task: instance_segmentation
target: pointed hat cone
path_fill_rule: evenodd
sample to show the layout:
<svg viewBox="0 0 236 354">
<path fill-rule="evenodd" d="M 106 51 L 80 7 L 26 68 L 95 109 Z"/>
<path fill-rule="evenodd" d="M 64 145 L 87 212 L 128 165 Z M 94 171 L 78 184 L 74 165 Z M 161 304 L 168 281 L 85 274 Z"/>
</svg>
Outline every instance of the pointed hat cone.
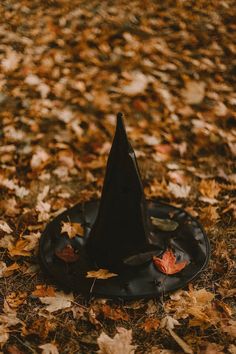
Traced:
<svg viewBox="0 0 236 354">
<path fill-rule="evenodd" d="M 118 114 L 116 131 L 108 160 L 101 200 L 94 200 L 77 204 L 59 215 L 47 225 L 40 240 L 39 251 L 40 262 L 44 271 L 64 288 L 83 293 L 86 297 L 95 296 L 130 299 L 155 297 L 185 286 L 199 275 L 208 263 L 210 252 L 209 241 L 199 222 L 184 210 L 161 202 L 157 200 L 145 200 L 139 171 L 134 152 L 127 138 L 121 114 Z M 171 249 L 178 264 L 185 262 L 185 268 L 173 275 L 168 274 L 157 268 L 152 259 L 153 254 L 163 259 L 165 252 Z M 62 229 L 62 224 L 68 221 L 82 225 L 84 232 L 72 238 Z M 169 223 L 174 221 L 175 226 L 173 230 L 166 227 Z M 97 275 L 102 272 L 109 275 L 104 278 Z M 160 222 L 165 228 L 160 228 Z"/>
<path fill-rule="evenodd" d="M 95 260 L 99 267 L 105 267 L 111 269 L 116 269 L 123 265 L 125 258 L 148 250 L 151 246 L 148 241 L 147 214 L 142 184 L 138 167 L 133 149 L 130 144 L 127 137 L 121 112 L 117 117 L 117 123 L 115 135 L 109 156 L 98 215 L 91 231 L 87 244 L 88 250 Z"/>
</svg>

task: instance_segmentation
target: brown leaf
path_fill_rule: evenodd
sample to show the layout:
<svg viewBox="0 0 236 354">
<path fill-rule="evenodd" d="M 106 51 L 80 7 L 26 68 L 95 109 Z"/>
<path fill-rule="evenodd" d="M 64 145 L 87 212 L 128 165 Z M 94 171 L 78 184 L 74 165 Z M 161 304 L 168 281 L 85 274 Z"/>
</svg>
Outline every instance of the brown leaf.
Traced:
<svg viewBox="0 0 236 354">
<path fill-rule="evenodd" d="M 162 273 L 171 275 L 179 272 L 183 269 L 185 268 L 185 266 L 189 263 L 186 261 L 184 261 L 180 263 L 176 263 L 176 258 L 172 251 L 173 250 L 168 250 L 163 254 L 162 258 L 159 258 L 155 256 L 153 258 L 154 265 L 158 268 L 157 269 L 161 271 Z"/>
<path fill-rule="evenodd" d="M 221 188 L 219 184 L 214 180 L 205 180 L 203 179 L 200 184 L 199 187 L 199 189 L 201 193 L 204 197 L 210 198 L 214 198 L 218 196 L 218 195 L 221 190 Z"/>
<path fill-rule="evenodd" d="M 154 330 L 157 330 L 158 329 L 160 325 L 160 321 L 158 319 L 154 318 L 147 318 L 144 323 L 141 324 L 140 327 L 141 328 L 145 330 L 145 332 L 149 333 L 150 332 Z"/>
<path fill-rule="evenodd" d="M 36 285 L 36 288 L 32 293 L 33 296 L 42 297 L 46 297 L 51 296 L 49 297 L 55 296 L 55 289 L 53 287 L 45 285 Z"/>
<path fill-rule="evenodd" d="M 108 272 L 110 271 L 106 269 L 100 269 L 96 271 L 91 271 L 87 272 L 87 273 L 86 277 L 89 278 L 106 279 L 116 276 L 118 276 L 118 274 Z"/>
<path fill-rule="evenodd" d="M 113 308 L 106 304 L 104 305 L 102 305 L 101 310 L 106 319 L 107 318 L 108 318 L 115 321 L 118 320 L 128 321 L 129 319 L 129 318 L 128 314 L 121 309 L 119 308 Z"/>
<path fill-rule="evenodd" d="M 81 224 L 80 223 L 62 222 L 61 234 L 62 233 L 68 233 L 66 234 L 70 237 L 68 238 L 73 238 L 78 235 L 79 236 L 83 236 L 84 234 L 84 230 Z"/>
<path fill-rule="evenodd" d="M 65 247 L 59 250 L 55 250 L 57 251 L 55 253 L 57 257 L 64 261 L 68 263 L 72 263 L 78 261 L 79 257 L 79 254 L 75 253 L 75 251 L 73 247 L 69 244 L 66 244 Z"/>
</svg>

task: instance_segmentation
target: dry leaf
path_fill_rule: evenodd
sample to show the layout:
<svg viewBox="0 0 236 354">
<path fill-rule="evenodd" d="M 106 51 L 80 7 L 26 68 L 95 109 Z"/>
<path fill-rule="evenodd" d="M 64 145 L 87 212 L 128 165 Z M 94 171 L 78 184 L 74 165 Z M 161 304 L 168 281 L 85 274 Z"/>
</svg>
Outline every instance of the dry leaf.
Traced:
<svg viewBox="0 0 236 354">
<path fill-rule="evenodd" d="M 42 349 L 42 354 L 59 354 L 59 352 L 55 344 L 51 343 L 46 343 L 48 344 L 40 345 L 39 348 Z"/>
<path fill-rule="evenodd" d="M 58 258 L 66 262 L 67 263 L 72 263 L 78 261 L 79 259 L 80 258 L 78 253 L 75 253 L 75 251 L 73 247 L 69 244 L 66 244 L 64 248 L 58 250 L 57 249 L 55 253 Z"/>
<path fill-rule="evenodd" d="M 59 310 L 71 307 L 71 303 L 74 299 L 73 294 L 66 294 L 62 292 L 55 292 L 55 296 L 45 297 L 39 297 L 40 301 L 44 304 L 49 305 L 44 309 L 51 313 Z"/>
<path fill-rule="evenodd" d="M 131 345 L 132 339 L 132 330 L 126 330 L 125 328 L 119 327 L 118 326 L 117 331 L 118 333 L 112 338 L 103 332 L 100 335 L 97 340 L 97 341 L 99 348 L 98 354 L 134 354 L 136 347 L 137 346 Z"/>
<path fill-rule="evenodd" d="M 3 59 L 1 64 L 4 71 L 4 72 L 8 72 L 16 70 L 18 66 L 21 59 L 21 55 L 20 55 L 15 51 L 11 49 L 8 49 L 6 58 Z"/>
<path fill-rule="evenodd" d="M 182 97 L 183 97 L 186 104 L 197 104 L 201 103 L 205 96 L 205 83 L 200 81 L 201 82 L 193 81 L 187 81 L 185 87 L 186 88 L 182 90 Z"/>
<path fill-rule="evenodd" d="M 119 275 L 114 273 L 109 272 L 109 270 L 105 269 L 100 269 L 96 271 L 91 271 L 87 272 L 87 273 L 86 277 L 89 278 L 106 279 L 117 276 Z"/>
<path fill-rule="evenodd" d="M 180 272 L 181 270 L 185 268 L 185 267 L 188 263 L 187 261 L 179 262 L 181 263 L 176 263 L 176 258 L 172 251 L 173 250 L 166 250 L 161 259 L 156 256 L 153 257 L 153 262 L 157 269 L 161 271 L 162 273 L 170 275 L 173 274 Z"/>
<path fill-rule="evenodd" d="M 142 72 L 136 71 L 131 73 L 132 77 L 132 81 L 127 85 L 122 87 L 122 93 L 127 95 L 130 96 L 135 96 L 144 92 L 149 82 L 149 80 Z"/>
<path fill-rule="evenodd" d="M 49 161 L 50 157 L 48 153 L 43 149 L 42 148 L 38 148 L 38 149 L 34 155 L 32 156 L 31 160 L 30 165 L 33 171 L 38 170 L 40 170 L 44 168 Z"/>
<path fill-rule="evenodd" d="M 36 291 L 35 289 L 32 293 L 33 296 L 42 297 L 51 297 L 55 296 L 55 290 L 52 286 L 42 285 L 36 285 Z"/>
<path fill-rule="evenodd" d="M 147 318 L 144 323 L 142 323 L 139 327 L 145 330 L 145 332 L 149 333 L 150 332 L 155 330 L 155 331 L 159 328 L 160 324 L 160 320 L 159 320 L 155 318 Z"/>
<path fill-rule="evenodd" d="M 200 191 L 203 196 L 211 199 L 217 197 L 221 189 L 220 185 L 214 180 L 204 180 L 204 179 L 200 182 L 199 189 Z"/>
<path fill-rule="evenodd" d="M 11 292 L 11 293 L 7 295 L 6 300 L 7 304 L 9 305 L 11 309 L 15 309 L 17 308 L 24 303 L 28 295 L 26 292 Z"/>
<path fill-rule="evenodd" d="M 157 227 L 159 230 L 166 231 L 172 231 L 176 230 L 179 225 L 176 221 L 169 219 L 162 219 L 155 217 L 151 217 L 151 221 L 153 225 Z"/>
<path fill-rule="evenodd" d="M 8 234 L 12 233 L 13 231 L 10 227 L 5 221 L 1 220 L 0 221 L 0 230 L 1 230 Z"/>
<path fill-rule="evenodd" d="M 72 238 L 76 236 L 83 236 L 84 234 L 84 230 L 81 224 L 80 223 L 62 222 L 62 224 L 61 233 L 65 233 L 70 237 L 68 238 Z"/>
<path fill-rule="evenodd" d="M 222 346 L 218 344 L 214 343 L 208 343 L 206 348 L 204 352 L 202 353 L 205 354 L 224 354 L 225 352 L 221 350 L 224 350 L 224 346 Z"/>
<path fill-rule="evenodd" d="M 102 305 L 101 310 L 106 319 L 107 318 L 108 318 L 115 321 L 119 320 L 128 321 L 129 319 L 129 318 L 128 314 L 121 309 L 119 308 L 113 308 L 106 304 L 104 305 Z"/>
<path fill-rule="evenodd" d="M 190 186 L 186 185 L 181 186 L 177 184 L 171 182 L 168 184 L 168 188 L 171 193 L 177 198 L 187 198 L 190 192 L 191 188 Z"/>
</svg>

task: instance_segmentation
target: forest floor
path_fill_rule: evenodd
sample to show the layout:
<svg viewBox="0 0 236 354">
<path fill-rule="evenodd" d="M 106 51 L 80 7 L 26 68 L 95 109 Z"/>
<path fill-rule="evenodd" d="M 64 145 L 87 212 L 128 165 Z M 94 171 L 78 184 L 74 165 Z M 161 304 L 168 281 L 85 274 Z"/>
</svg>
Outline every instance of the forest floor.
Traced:
<svg viewBox="0 0 236 354">
<path fill-rule="evenodd" d="M 164 1 L 138 0 L 84 1 L 2 0 L 0 6 L 0 123 L 1 127 L 0 170 L 0 341 L 2 353 L 95 353 L 100 349 L 100 353 L 126 354 L 131 353 L 227 353 L 236 354 L 234 339 L 236 335 L 235 306 L 235 262 L 236 173 L 235 168 L 236 146 L 236 43 L 235 4 L 233 0 L 205 1 L 168 0 Z M 47 223 L 62 211 L 79 202 L 100 198 L 106 162 L 115 128 L 115 117 L 118 111 L 124 112 L 128 135 L 135 150 L 142 175 L 146 197 L 159 199 L 183 208 L 202 223 L 210 240 L 212 250 L 210 264 L 197 280 L 184 289 L 157 299 L 126 302 L 97 299 L 86 300 L 79 294 L 65 294 L 39 269 L 38 254 L 38 240 Z"/>
</svg>

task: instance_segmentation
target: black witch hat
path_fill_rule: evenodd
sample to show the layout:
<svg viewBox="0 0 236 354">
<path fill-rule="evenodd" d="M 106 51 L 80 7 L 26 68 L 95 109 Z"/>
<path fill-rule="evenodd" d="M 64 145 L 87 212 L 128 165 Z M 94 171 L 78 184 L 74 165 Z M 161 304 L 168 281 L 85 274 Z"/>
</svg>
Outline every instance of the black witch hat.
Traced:
<svg viewBox="0 0 236 354">
<path fill-rule="evenodd" d="M 85 295 L 127 299 L 158 296 L 163 293 L 175 290 L 184 286 L 195 278 L 207 265 L 210 252 L 209 242 L 207 237 L 198 221 L 181 209 L 157 201 L 145 200 L 140 174 L 134 151 L 127 137 L 121 113 L 117 117 L 117 126 L 108 160 L 101 200 L 78 204 L 64 212 L 48 224 L 40 240 L 40 257 L 41 263 L 46 272 L 65 288 L 81 292 Z M 185 268 L 173 275 L 155 265 L 161 262 L 170 252 L 178 264 L 185 264 Z M 66 233 L 62 233 L 61 224 L 69 221 L 73 223 L 81 223 L 84 229 L 84 235 L 78 235 L 70 239 Z M 106 275 L 101 278 L 101 272 Z"/>
</svg>

